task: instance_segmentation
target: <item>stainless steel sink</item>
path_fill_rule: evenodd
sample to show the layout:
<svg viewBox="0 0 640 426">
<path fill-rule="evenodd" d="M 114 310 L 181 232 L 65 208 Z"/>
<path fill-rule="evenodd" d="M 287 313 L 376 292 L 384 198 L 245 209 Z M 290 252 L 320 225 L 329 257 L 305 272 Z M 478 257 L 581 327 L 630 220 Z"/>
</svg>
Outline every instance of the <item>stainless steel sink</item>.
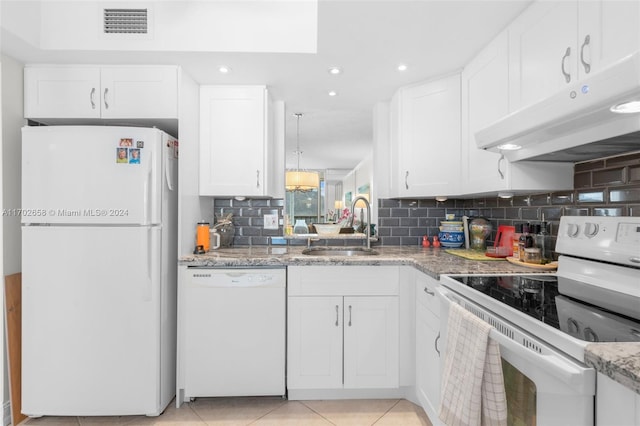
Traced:
<svg viewBox="0 0 640 426">
<path fill-rule="evenodd" d="M 302 251 L 302 254 L 306 255 L 315 256 L 365 256 L 378 255 L 377 251 L 363 247 L 312 247 L 314 248 L 309 248 Z"/>
</svg>

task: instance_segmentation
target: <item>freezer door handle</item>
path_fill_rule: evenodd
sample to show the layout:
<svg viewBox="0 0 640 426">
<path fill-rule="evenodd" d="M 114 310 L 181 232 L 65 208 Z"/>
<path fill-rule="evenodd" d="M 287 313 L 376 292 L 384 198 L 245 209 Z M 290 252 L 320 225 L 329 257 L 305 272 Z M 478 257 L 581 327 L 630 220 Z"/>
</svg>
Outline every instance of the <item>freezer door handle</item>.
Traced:
<svg viewBox="0 0 640 426">
<path fill-rule="evenodd" d="M 144 182 L 144 196 L 142 200 L 143 204 L 143 216 L 142 220 L 144 225 L 149 225 L 151 222 L 150 217 L 152 206 L 152 197 L 151 190 L 152 192 L 151 183 L 151 175 L 152 171 L 150 169 L 145 177 Z"/>
<path fill-rule="evenodd" d="M 168 148 L 166 153 L 164 165 L 165 165 L 165 175 L 167 186 L 170 192 L 174 190 L 173 174 L 172 166 L 173 166 L 172 162 L 173 160 Z M 168 143 L 173 144 L 173 141 L 168 141 Z"/>
</svg>

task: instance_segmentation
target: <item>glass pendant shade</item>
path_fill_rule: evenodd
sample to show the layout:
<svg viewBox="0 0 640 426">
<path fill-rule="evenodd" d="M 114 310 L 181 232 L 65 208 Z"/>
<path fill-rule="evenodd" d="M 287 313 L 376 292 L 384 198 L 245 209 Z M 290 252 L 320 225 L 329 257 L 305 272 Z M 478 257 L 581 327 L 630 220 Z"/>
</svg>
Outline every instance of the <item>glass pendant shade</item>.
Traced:
<svg viewBox="0 0 640 426">
<path fill-rule="evenodd" d="M 299 165 L 301 152 L 299 146 L 299 120 L 302 115 L 301 113 L 296 113 L 297 121 L 297 148 L 296 152 L 297 158 L 297 166 L 296 170 L 287 171 L 285 175 L 285 186 L 287 191 L 310 191 L 319 188 L 319 175 L 317 172 L 301 171 Z"/>
<path fill-rule="evenodd" d="M 318 173 L 314 172 L 302 171 L 297 170 L 295 171 L 290 171 L 286 172 L 285 181 L 285 185 L 287 190 L 294 191 L 292 190 L 307 191 L 319 188 L 319 177 Z"/>
</svg>

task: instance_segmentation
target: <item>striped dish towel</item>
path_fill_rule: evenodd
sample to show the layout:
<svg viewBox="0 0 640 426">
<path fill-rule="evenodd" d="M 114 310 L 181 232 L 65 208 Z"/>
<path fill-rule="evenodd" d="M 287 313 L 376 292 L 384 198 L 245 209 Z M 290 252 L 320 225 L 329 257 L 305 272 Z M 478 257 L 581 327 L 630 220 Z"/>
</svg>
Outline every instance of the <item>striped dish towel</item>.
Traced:
<svg viewBox="0 0 640 426">
<path fill-rule="evenodd" d="M 507 424 L 507 409 L 499 346 L 495 341 L 489 338 L 491 326 L 455 303 L 450 303 L 447 332 L 447 342 L 442 383 L 442 391 L 439 418 L 448 426 L 477 426 L 482 425 L 501 426 Z"/>
</svg>

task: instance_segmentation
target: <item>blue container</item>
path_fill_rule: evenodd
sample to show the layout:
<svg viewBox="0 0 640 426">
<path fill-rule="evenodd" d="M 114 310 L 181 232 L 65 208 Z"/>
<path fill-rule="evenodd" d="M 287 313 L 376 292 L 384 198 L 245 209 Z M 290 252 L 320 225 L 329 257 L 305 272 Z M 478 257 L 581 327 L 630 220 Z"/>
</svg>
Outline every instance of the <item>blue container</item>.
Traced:
<svg viewBox="0 0 640 426">
<path fill-rule="evenodd" d="M 450 248 L 456 248 L 461 247 L 464 243 L 464 231 L 441 231 L 438 235 L 440 241 L 442 246 Z"/>
</svg>

